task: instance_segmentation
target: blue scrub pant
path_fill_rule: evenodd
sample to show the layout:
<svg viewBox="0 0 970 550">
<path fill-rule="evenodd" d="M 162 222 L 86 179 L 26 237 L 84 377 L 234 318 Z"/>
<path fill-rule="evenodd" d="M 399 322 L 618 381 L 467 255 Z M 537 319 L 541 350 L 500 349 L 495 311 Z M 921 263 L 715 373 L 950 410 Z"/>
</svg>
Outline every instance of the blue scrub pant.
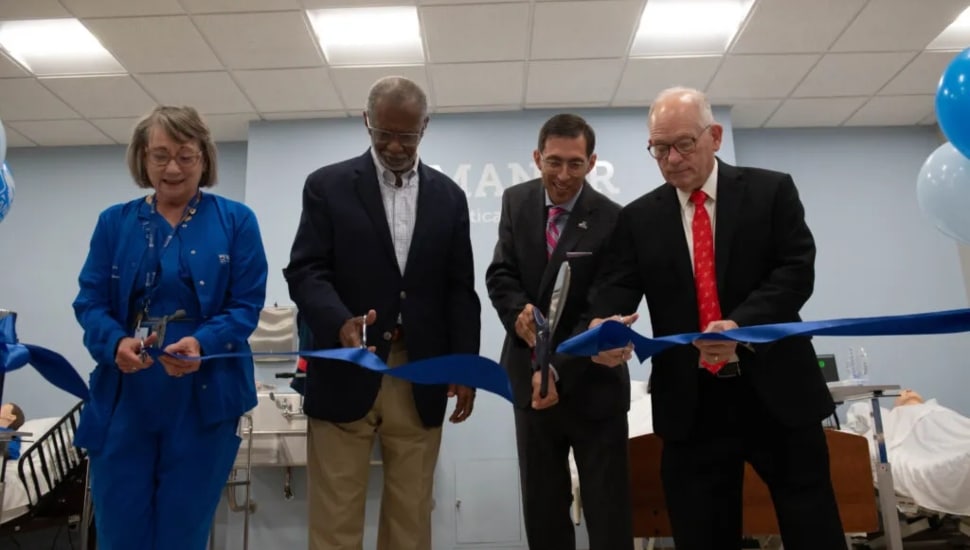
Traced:
<svg viewBox="0 0 970 550">
<path fill-rule="evenodd" d="M 140 416 L 130 411 L 116 410 L 112 418 L 104 448 L 90 453 L 91 485 L 99 550 L 205 550 L 213 516 L 238 451 L 240 440 L 236 433 L 238 419 L 203 426 L 192 399 L 182 407 L 175 407 L 165 425 L 151 426 L 150 415 Z M 176 381 L 191 384 L 191 375 Z M 185 389 L 191 395 L 191 385 Z M 137 373 L 128 376 L 142 376 Z"/>
</svg>

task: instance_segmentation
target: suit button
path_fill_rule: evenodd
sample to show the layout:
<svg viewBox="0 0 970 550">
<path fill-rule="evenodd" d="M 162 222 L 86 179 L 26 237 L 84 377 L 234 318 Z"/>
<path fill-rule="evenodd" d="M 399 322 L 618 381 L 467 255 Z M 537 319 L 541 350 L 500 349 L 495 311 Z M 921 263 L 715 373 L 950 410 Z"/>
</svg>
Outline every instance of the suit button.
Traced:
<svg viewBox="0 0 970 550">
<path fill-rule="evenodd" d="M 205 285 L 205 281 L 204 280 L 200 280 L 199 283 L 200 286 L 204 286 Z"/>
<path fill-rule="evenodd" d="M 233 350 L 233 344 L 231 343 L 227 343 L 226 345 L 226 349 L 230 351 Z"/>
<path fill-rule="evenodd" d="M 386 341 L 392 341 L 390 340 L 394 337 L 393 336 L 392 332 L 388 331 L 387 331 L 383 333 L 383 339 Z"/>
<path fill-rule="evenodd" d="M 400 298 L 403 299 L 401 300 L 406 299 L 406 291 L 403 291 L 403 289 L 400 293 Z"/>
</svg>

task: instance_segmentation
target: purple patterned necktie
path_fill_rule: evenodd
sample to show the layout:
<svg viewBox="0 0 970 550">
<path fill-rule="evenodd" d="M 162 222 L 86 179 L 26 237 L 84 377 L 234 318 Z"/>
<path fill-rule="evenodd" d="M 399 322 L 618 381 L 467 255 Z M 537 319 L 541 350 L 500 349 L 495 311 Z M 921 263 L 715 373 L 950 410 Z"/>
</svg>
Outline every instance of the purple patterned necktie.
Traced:
<svg viewBox="0 0 970 550">
<path fill-rule="evenodd" d="M 558 218 L 569 211 L 559 206 L 552 206 L 549 210 L 547 223 L 545 233 L 547 253 L 547 259 L 551 257 L 559 239 L 560 235 L 560 231 L 557 224 Z"/>
</svg>

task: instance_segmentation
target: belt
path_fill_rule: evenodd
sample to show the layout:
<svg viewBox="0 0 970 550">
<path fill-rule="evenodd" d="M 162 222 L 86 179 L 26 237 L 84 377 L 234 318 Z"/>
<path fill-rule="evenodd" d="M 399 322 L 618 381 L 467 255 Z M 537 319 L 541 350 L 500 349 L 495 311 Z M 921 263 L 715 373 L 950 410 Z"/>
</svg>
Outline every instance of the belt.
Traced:
<svg viewBox="0 0 970 550">
<path fill-rule="evenodd" d="M 711 376 L 724 379 L 729 378 L 735 378 L 741 376 L 742 373 L 739 360 L 727 363 L 721 367 L 716 374 L 711 374 Z M 700 369 L 709 374 L 711 373 L 701 365 Z"/>
</svg>

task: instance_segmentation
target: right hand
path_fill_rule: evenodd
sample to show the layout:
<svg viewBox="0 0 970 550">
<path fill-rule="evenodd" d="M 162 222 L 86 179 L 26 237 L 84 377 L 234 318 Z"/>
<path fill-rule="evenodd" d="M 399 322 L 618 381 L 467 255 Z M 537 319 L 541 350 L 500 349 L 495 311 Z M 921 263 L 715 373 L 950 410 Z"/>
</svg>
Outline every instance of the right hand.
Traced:
<svg viewBox="0 0 970 550">
<path fill-rule="evenodd" d="M 154 362 L 152 358 L 146 355 L 142 356 L 143 346 L 146 348 L 154 345 L 157 341 L 157 334 L 152 333 L 144 341 L 131 337 L 126 337 L 121 339 L 118 344 L 115 359 L 118 369 L 125 373 L 133 373 L 151 366 Z"/>
<path fill-rule="evenodd" d="M 532 409 L 539 410 L 548 408 L 557 404 L 559 399 L 554 376 L 551 368 L 547 370 L 548 376 L 548 391 L 545 398 L 540 398 L 541 380 L 541 371 L 538 370 L 533 373 L 532 380 Z"/>
<path fill-rule="evenodd" d="M 632 359 L 634 346 L 629 342 L 626 346 L 602 351 L 591 358 L 593 362 L 612 368 L 620 365 Z M 620 322 L 627 326 L 632 325 L 639 317 L 638 312 L 627 316 L 616 315 L 606 318 L 595 318 L 590 322 L 589 327 L 591 329 L 609 320 Z"/>
<path fill-rule="evenodd" d="M 516 319 L 515 324 L 516 333 L 530 348 L 534 348 L 536 344 L 536 327 L 534 313 L 534 306 L 528 303 L 519 314 Z"/>
<path fill-rule="evenodd" d="M 375 310 L 370 309 L 365 316 L 355 316 L 345 321 L 339 332 L 339 337 L 341 345 L 348 348 L 359 348 L 362 343 L 361 336 L 366 317 L 366 325 L 373 325 L 376 321 L 377 315 Z M 376 346 L 368 346 L 368 351 L 375 352 Z"/>
</svg>

